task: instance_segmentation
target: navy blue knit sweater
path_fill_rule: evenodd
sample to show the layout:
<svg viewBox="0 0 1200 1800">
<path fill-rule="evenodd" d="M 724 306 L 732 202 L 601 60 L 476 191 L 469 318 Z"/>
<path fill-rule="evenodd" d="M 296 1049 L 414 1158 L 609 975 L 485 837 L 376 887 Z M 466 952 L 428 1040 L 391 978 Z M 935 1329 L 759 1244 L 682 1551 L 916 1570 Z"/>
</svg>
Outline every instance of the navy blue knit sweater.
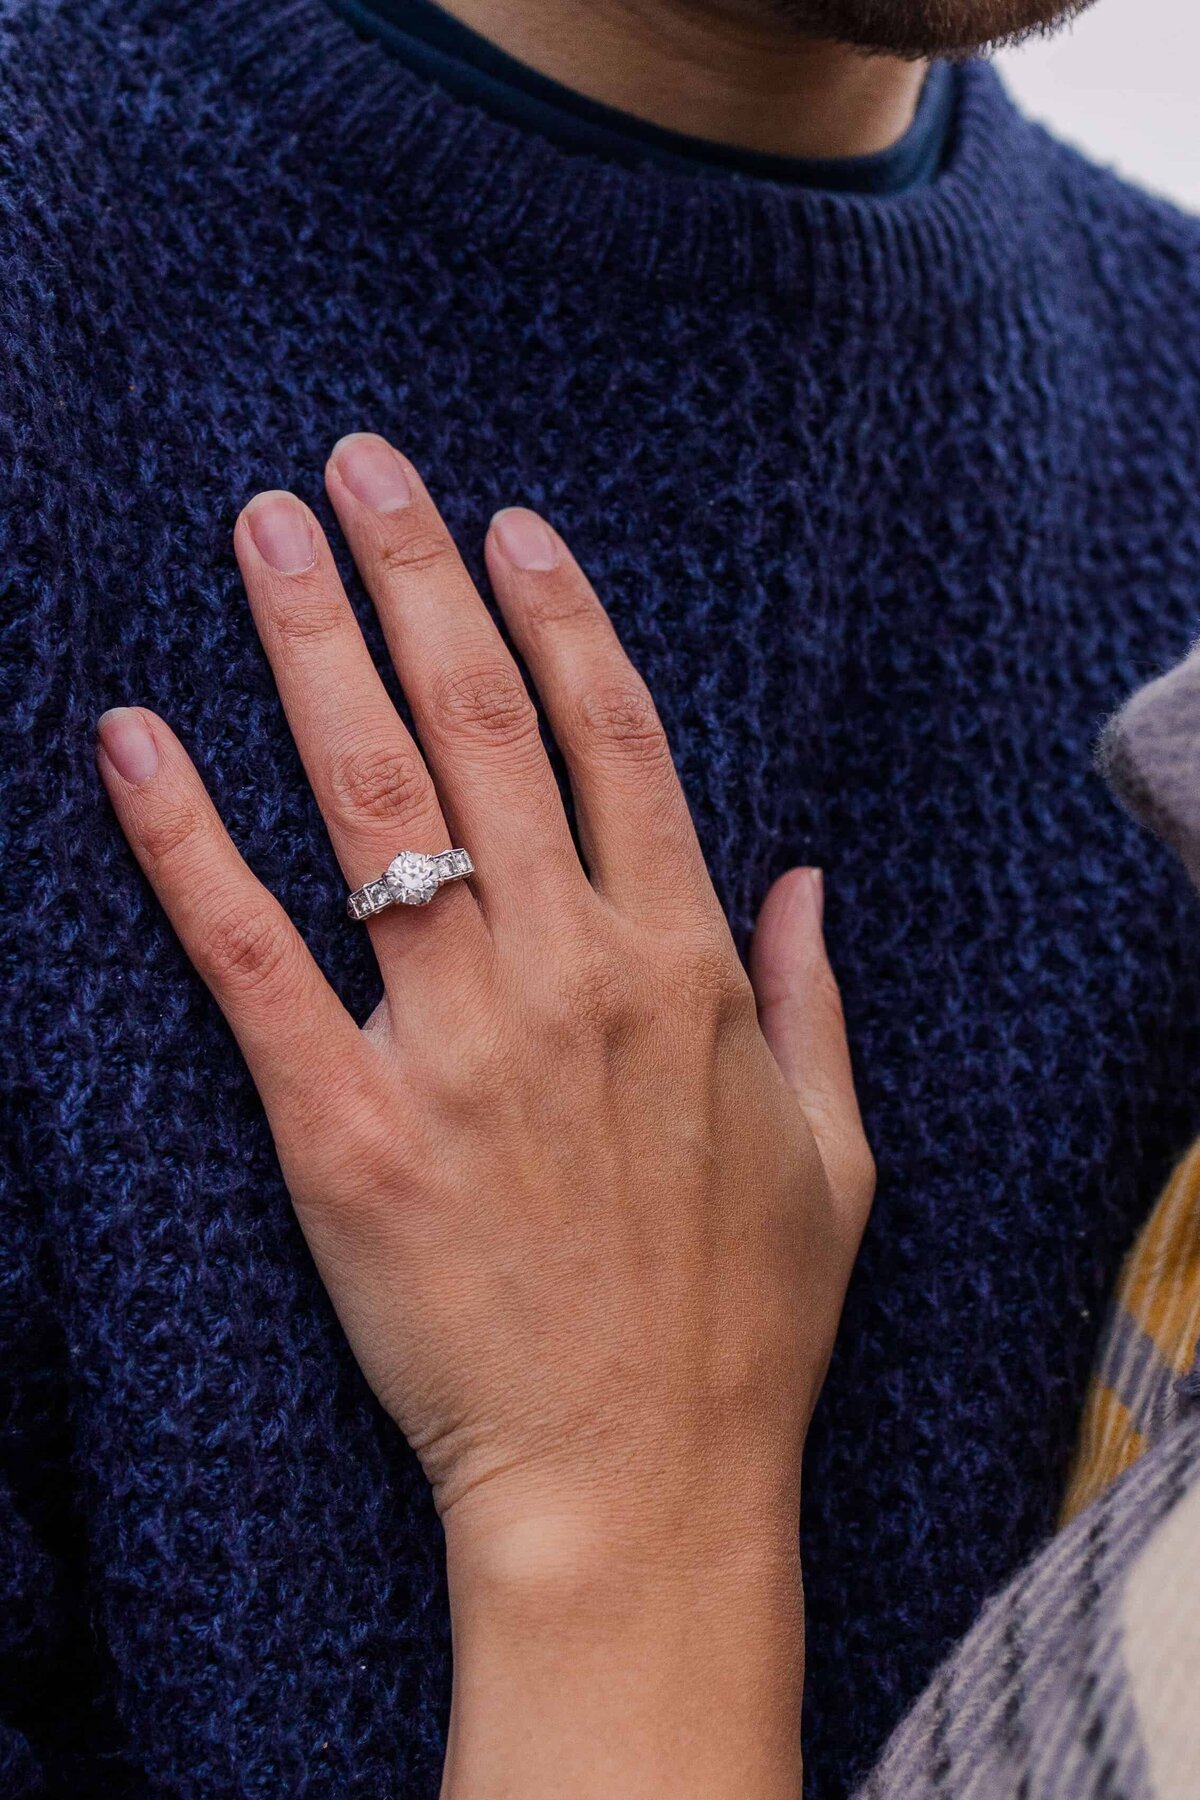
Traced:
<svg viewBox="0 0 1200 1800">
<path fill-rule="evenodd" d="M 21 879 L 3 941 L 0 1059 L 13 1107 L 0 1247 L 1 1791 L 16 1796 L 418 1796 L 435 1794 L 450 1668 L 439 1531 L 417 1467 L 357 1373 L 294 1224 L 252 1084 L 119 838 L 91 763 L 96 714 L 127 699 L 161 708 L 191 747 L 243 852 L 287 904 L 345 998 L 364 1014 L 377 986 L 257 645 L 229 548 L 235 511 L 259 487 L 290 484 L 316 504 L 326 449 L 351 428 L 388 432 L 420 465 L 476 571 L 486 518 L 509 501 L 543 507 L 579 553 L 662 706 L 717 885 L 743 938 L 771 877 L 800 859 L 826 866 L 830 923 L 881 1186 L 806 1467 L 810 1790 L 839 1796 L 982 1600 L 1051 1525 L 1103 1304 L 1124 1247 L 1195 1121 L 1200 992 L 1185 882 L 1114 809 L 1088 768 L 1097 724 L 1137 682 L 1181 656 L 1200 622 L 1200 231 L 1022 122 L 987 67 L 964 70 L 947 170 L 930 189 L 883 202 L 785 190 L 735 177 L 611 166 L 549 146 L 429 88 L 310 0 L 8 0 L 0 17 L 0 563 L 6 724 L 6 869 Z"/>
</svg>

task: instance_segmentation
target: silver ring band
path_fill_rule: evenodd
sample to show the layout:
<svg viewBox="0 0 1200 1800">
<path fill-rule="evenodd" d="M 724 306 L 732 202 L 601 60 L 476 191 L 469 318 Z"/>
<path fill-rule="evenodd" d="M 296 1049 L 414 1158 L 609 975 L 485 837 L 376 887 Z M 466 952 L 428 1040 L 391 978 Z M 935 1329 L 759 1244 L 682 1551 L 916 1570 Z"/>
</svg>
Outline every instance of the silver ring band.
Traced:
<svg viewBox="0 0 1200 1800">
<path fill-rule="evenodd" d="M 346 903 L 346 912 L 351 919 L 363 921 L 392 905 L 426 905 L 446 883 L 470 876 L 475 871 L 470 856 L 460 847 L 438 853 L 400 851 L 381 876 L 350 894 Z"/>
</svg>

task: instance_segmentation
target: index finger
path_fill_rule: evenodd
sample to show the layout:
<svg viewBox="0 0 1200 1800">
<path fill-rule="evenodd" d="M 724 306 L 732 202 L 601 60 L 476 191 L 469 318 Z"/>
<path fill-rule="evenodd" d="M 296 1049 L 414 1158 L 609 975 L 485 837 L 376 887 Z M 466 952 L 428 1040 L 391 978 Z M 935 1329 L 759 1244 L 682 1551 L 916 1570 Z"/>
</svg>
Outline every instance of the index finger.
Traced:
<svg viewBox="0 0 1200 1800">
<path fill-rule="evenodd" d="M 210 989 L 231 1026 L 273 1124 L 283 1111 L 300 1108 L 308 1119 L 330 1107 L 334 1078 L 362 1054 L 362 1035 L 327 982 L 286 912 L 252 873 L 235 848 L 183 746 L 160 718 L 142 708 L 118 708 L 104 715 L 98 727 L 98 768 L 126 836 L 192 963 Z"/>
</svg>

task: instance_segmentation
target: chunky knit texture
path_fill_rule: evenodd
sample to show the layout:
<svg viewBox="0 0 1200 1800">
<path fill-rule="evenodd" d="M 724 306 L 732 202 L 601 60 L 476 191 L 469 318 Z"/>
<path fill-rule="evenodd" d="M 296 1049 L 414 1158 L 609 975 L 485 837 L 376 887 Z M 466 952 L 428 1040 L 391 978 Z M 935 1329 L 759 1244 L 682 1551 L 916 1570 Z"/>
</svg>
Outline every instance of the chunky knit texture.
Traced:
<svg viewBox="0 0 1200 1800">
<path fill-rule="evenodd" d="M 1200 1139 L 1180 1163 L 1127 1258 L 1094 1373 L 1064 1515 L 1069 1523 L 989 1605 L 893 1736 L 858 1800 L 1189 1800 L 1200 1768 L 1200 1562 L 1195 1555 L 1200 1519 Z M 1196 880 L 1200 866 L 1200 820 L 1194 777 L 1200 749 L 1200 652 L 1141 689 L 1108 724 L 1100 765 L 1131 812 L 1173 844 Z"/>
<path fill-rule="evenodd" d="M 1184 653 L 1200 615 L 1200 232 L 1023 123 L 986 67 L 965 69 L 948 169 L 930 190 L 881 203 L 574 159 L 425 87 L 311 0 L 8 0 L 0 28 L 0 556 L 8 743 L 6 867 L 22 877 L 3 945 L 0 1058 L 15 1103 L 1 1255 L 5 1571 L 0 1602 L 5 1795 L 432 1796 L 450 1671 L 439 1531 L 416 1466 L 361 1381 L 295 1228 L 251 1083 L 122 844 L 91 765 L 94 718 L 119 700 L 157 705 L 192 747 L 236 839 L 360 1015 L 378 990 L 365 935 L 344 922 L 340 882 L 254 636 L 229 549 L 235 511 L 258 487 L 291 484 L 316 504 L 323 456 L 344 430 L 381 429 L 414 456 L 476 570 L 489 512 L 516 500 L 544 507 L 582 558 L 661 703 L 717 885 L 742 940 L 771 877 L 795 861 L 819 861 L 881 1187 L 805 1470 L 812 1793 L 841 1796 L 984 1598 L 1052 1525 L 1104 1302 L 1129 1239 L 1190 1132 L 1200 1019 L 1191 906 L 1182 875 L 1114 809 L 1088 764 L 1098 722 L 1131 688 Z"/>
</svg>

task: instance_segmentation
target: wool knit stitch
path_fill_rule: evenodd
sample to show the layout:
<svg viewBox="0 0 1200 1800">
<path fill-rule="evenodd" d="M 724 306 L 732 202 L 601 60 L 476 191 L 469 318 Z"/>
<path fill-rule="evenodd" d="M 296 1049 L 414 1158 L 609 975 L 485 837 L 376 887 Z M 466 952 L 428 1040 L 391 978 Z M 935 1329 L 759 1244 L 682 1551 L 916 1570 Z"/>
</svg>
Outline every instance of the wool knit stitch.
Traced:
<svg viewBox="0 0 1200 1800">
<path fill-rule="evenodd" d="M 2 1788 L 7 1795 L 414 1796 L 436 1793 L 450 1665 L 439 1531 L 418 1469 L 362 1383 L 300 1240 L 250 1081 L 118 836 L 91 765 L 95 715 L 126 699 L 163 710 L 195 754 L 240 848 L 284 902 L 359 1017 L 378 992 L 365 935 L 346 926 L 338 875 L 241 598 L 229 537 L 237 509 L 259 487 L 290 484 L 315 503 L 327 448 L 348 429 L 383 430 L 415 458 L 477 574 L 490 511 L 519 500 L 544 508 L 579 554 L 661 705 L 716 884 L 742 943 L 771 877 L 802 859 L 827 869 L 830 928 L 881 1185 L 806 1464 L 810 1791 L 841 1796 L 977 1608 L 1052 1525 L 1104 1303 L 1131 1235 L 1188 1136 L 1200 1012 L 1186 883 L 1111 806 L 1087 764 L 1098 721 L 1141 680 L 1183 654 L 1200 613 L 1200 232 L 1024 123 L 986 66 L 965 69 L 947 167 L 931 188 L 884 202 L 784 190 L 734 178 L 621 168 L 564 153 L 443 95 L 352 35 L 315 0 L 6 0 L 0 19 L 0 551 L 6 723 L 6 871 L 21 871 L 0 961 L 0 1057 L 13 1111 L 0 1251 Z"/>
<path fill-rule="evenodd" d="M 1070 1521 L 1168 1430 L 1187 1405 L 1200 1398 L 1200 1143 L 1197 1139 L 1180 1162 L 1127 1259 L 1089 1389 L 1078 1449 L 1063 1509 L 1063 1520 Z M 1173 669 L 1142 687 L 1105 726 L 1096 762 L 1129 812 L 1176 850 L 1196 886 L 1200 884 L 1200 648 Z"/>
<path fill-rule="evenodd" d="M 858 1800 L 1193 1800 L 1200 1782 L 1200 1716 L 1194 1700 L 1200 1680 L 1200 1503 L 1200 1144 L 1198 1140 L 1181 1160 L 1126 1260 L 1092 1381 L 1063 1517 L 1069 1525 L 991 1603 L 898 1729 Z M 1097 762 L 1130 812 L 1175 848 L 1200 887 L 1200 804 L 1194 779 L 1200 745 L 1200 651 L 1139 691 L 1105 727 Z"/>
</svg>

